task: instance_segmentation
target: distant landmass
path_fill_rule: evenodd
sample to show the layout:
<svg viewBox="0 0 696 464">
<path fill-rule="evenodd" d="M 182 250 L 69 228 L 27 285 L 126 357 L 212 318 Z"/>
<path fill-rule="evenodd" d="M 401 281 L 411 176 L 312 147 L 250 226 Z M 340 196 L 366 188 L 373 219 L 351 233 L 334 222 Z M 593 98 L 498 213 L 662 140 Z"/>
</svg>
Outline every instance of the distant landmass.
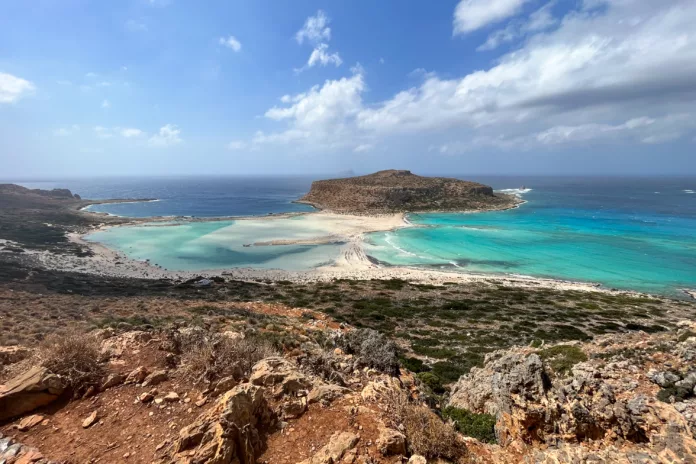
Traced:
<svg viewBox="0 0 696 464">
<path fill-rule="evenodd" d="M 345 214 L 382 214 L 400 212 L 452 211 L 476 211 L 508 209 L 517 205 L 521 200 L 515 196 L 495 193 L 491 187 L 483 184 L 450 178 L 418 176 L 407 170 L 384 170 L 369 175 L 345 178 L 322 180 L 313 182 L 310 191 L 298 201 L 322 209 Z"/>
</svg>

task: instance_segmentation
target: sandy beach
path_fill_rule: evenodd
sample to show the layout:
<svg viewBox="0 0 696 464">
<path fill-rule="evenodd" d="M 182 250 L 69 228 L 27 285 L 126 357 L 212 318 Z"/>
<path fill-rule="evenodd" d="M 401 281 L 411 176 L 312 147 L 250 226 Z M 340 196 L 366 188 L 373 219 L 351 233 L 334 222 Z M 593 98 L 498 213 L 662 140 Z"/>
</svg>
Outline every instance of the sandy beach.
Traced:
<svg viewBox="0 0 696 464">
<path fill-rule="evenodd" d="M 332 264 L 305 271 L 293 271 L 270 269 L 236 268 L 193 271 L 166 270 L 149 262 L 130 259 L 124 254 L 98 243 L 85 240 L 81 234 L 68 234 L 69 240 L 90 248 L 94 255 L 90 257 L 82 257 L 59 255 L 43 251 L 29 251 L 26 256 L 42 266 L 54 270 L 81 272 L 105 276 L 156 279 L 186 280 L 199 276 L 220 276 L 241 280 L 262 280 L 304 282 L 329 281 L 336 279 L 397 279 L 439 285 L 450 282 L 514 286 L 522 288 L 546 288 L 566 290 L 611 292 L 597 284 L 515 275 L 478 274 L 447 270 L 384 266 L 372 262 L 365 253 L 362 243 L 365 233 L 392 230 L 403 227 L 412 227 L 402 214 L 378 216 L 356 216 L 336 214 L 328 212 L 301 213 L 320 231 L 329 226 L 333 232 L 330 236 L 320 235 L 313 239 L 291 240 L 280 240 L 269 243 L 257 243 L 250 246 L 268 246 L 294 244 L 318 244 L 330 242 L 343 242 L 339 255 Z M 298 216 L 298 214 L 240 218 L 234 220 L 268 220 Z M 129 224 L 101 227 L 118 227 L 141 224 L 142 220 L 138 219 Z M 162 227 L 169 225 L 163 222 L 168 218 L 158 218 Z"/>
</svg>

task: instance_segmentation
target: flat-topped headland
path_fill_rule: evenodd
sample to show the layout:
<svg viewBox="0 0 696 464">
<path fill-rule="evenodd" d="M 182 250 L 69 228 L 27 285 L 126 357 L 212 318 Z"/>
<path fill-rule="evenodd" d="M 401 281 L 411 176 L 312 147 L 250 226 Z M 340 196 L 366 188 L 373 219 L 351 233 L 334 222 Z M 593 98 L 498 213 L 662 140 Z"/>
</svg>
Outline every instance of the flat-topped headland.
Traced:
<svg viewBox="0 0 696 464">
<path fill-rule="evenodd" d="M 522 202 L 518 197 L 494 192 L 492 187 L 479 183 L 451 178 L 418 176 L 407 170 L 385 170 L 368 175 L 337 179 L 323 180 L 313 182 L 310 191 L 297 202 L 309 204 L 319 209 L 345 214 L 385 214 L 401 212 L 455 212 L 501 210 L 514 207 Z"/>
</svg>

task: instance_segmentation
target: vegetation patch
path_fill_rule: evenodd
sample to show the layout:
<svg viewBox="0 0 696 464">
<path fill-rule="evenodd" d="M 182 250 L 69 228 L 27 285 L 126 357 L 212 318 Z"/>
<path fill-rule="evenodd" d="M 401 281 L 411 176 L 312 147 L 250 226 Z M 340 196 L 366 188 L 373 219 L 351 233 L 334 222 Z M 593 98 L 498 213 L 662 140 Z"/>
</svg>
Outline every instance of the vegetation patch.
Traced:
<svg viewBox="0 0 696 464">
<path fill-rule="evenodd" d="M 545 363 L 550 366 L 555 373 L 559 375 L 565 375 L 569 373 L 574 365 L 588 360 L 587 356 L 579 347 L 571 345 L 558 345 L 553 347 L 548 348 L 538 351 L 538 354 Z"/>
<path fill-rule="evenodd" d="M 443 409 L 443 418 L 450 419 L 454 422 L 456 430 L 466 436 L 473 437 L 484 443 L 496 443 L 495 426 L 496 422 L 495 417 L 489 414 L 477 414 L 465 409 L 456 408 L 451 406 Z"/>
</svg>

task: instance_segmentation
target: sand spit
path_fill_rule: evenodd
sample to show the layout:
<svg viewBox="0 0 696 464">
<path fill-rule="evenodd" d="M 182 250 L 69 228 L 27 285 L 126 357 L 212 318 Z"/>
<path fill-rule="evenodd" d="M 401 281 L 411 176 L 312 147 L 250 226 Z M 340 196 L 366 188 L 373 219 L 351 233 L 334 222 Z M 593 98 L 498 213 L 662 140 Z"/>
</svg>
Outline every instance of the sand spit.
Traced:
<svg viewBox="0 0 696 464">
<path fill-rule="evenodd" d="M 329 223 L 334 233 L 330 236 L 318 236 L 314 241 L 319 242 L 328 240 L 344 242 L 340 253 L 333 264 L 310 270 L 295 271 L 243 268 L 185 271 L 166 270 L 149 262 L 130 259 L 124 254 L 97 243 L 84 240 L 81 234 L 68 234 L 70 240 L 90 248 L 95 255 L 88 257 L 59 255 L 44 251 L 27 251 L 25 257 L 48 269 L 63 271 L 81 272 L 105 276 L 156 279 L 186 280 L 199 276 L 221 276 L 238 280 L 256 281 L 263 280 L 279 281 L 284 280 L 301 283 L 312 282 L 326 282 L 336 279 L 401 279 L 409 281 L 441 285 L 446 282 L 477 283 L 512 286 L 531 289 L 542 288 L 567 290 L 611 292 L 597 284 L 514 275 L 493 275 L 407 267 L 383 266 L 369 259 L 362 246 L 364 235 L 369 232 L 391 230 L 410 226 L 402 213 L 375 217 L 342 215 L 326 212 L 300 213 L 309 220 L 321 224 L 320 231 Z M 236 220 L 271 220 L 278 217 L 299 216 L 297 214 L 268 217 L 236 218 Z M 266 243 L 259 246 L 271 246 L 287 243 L 281 240 L 274 243 Z"/>
</svg>

